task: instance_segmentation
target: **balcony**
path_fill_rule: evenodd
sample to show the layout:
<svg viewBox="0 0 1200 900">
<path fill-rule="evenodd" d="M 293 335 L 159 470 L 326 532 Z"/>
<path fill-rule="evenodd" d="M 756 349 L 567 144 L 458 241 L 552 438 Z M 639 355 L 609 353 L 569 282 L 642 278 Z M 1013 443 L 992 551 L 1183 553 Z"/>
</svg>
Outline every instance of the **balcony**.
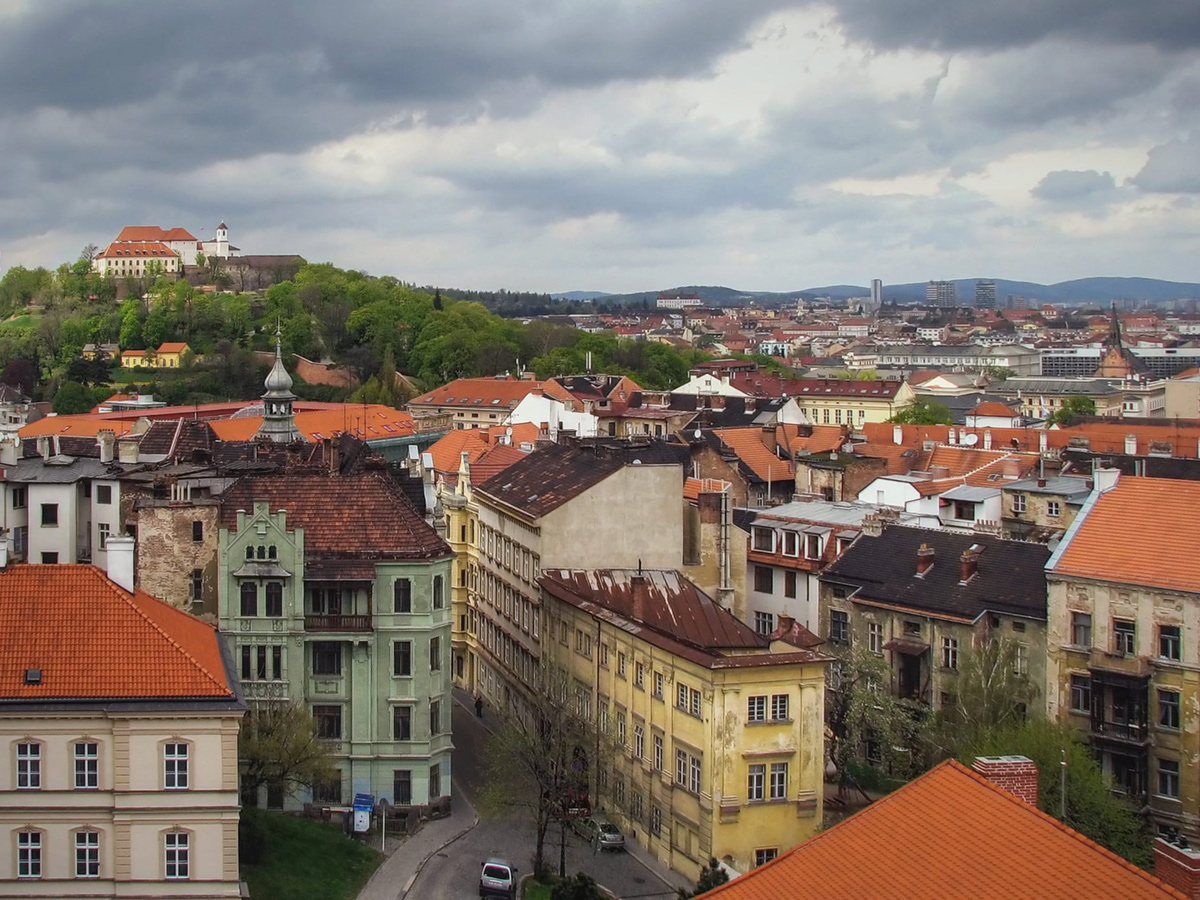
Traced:
<svg viewBox="0 0 1200 900">
<path fill-rule="evenodd" d="M 1150 741 L 1150 730 L 1146 724 L 1138 721 L 1118 719 L 1110 720 L 1093 718 L 1092 725 L 1092 732 L 1093 738 L 1141 746 L 1148 745 Z"/>
<path fill-rule="evenodd" d="M 1100 649 L 1092 649 L 1090 656 L 1088 666 L 1093 673 L 1108 673 L 1132 680 L 1150 679 L 1152 672 L 1148 657 L 1129 655 L 1124 655 Z"/>
<path fill-rule="evenodd" d="M 368 615 L 314 614 L 304 616 L 306 632 L 369 632 L 373 631 L 372 617 Z"/>
</svg>

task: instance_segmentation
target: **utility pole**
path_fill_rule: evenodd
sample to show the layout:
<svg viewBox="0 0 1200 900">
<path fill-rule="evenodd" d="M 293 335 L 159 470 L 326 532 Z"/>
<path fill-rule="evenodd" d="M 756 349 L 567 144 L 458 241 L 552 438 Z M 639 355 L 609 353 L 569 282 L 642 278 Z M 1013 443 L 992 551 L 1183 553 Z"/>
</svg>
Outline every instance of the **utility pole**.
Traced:
<svg viewBox="0 0 1200 900">
<path fill-rule="evenodd" d="M 1066 784 L 1067 764 L 1065 754 L 1065 750 L 1061 750 L 1061 758 L 1060 799 L 1060 820 L 1065 823 L 1066 805 Z"/>
</svg>

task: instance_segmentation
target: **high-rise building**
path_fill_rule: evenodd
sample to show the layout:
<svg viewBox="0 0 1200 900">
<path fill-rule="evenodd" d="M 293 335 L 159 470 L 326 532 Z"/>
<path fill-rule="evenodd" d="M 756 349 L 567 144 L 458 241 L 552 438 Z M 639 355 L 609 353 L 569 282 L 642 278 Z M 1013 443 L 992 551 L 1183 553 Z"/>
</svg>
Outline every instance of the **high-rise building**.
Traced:
<svg viewBox="0 0 1200 900">
<path fill-rule="evenodd" d="M 928 305 L 938 307 L 954 307 L 956 303 L 956 293 L 955 284 L 950 281 L 935 281 L 931 280 L 927 284 L 926 296 Z"/>
<path fill-rule="evenodd" d="M 882 281 L 879 279 L 873 279 L 871 282 L 871 302 L 874 307 L 877 308 L 882 304 Z"/>
<path fill-rule="evenodd" d="M 996 283 L 992 280 L 977 280 L 975 287 L 975 308 L 982 309 L 992 310 L 996 309 Z"/>
</svg>

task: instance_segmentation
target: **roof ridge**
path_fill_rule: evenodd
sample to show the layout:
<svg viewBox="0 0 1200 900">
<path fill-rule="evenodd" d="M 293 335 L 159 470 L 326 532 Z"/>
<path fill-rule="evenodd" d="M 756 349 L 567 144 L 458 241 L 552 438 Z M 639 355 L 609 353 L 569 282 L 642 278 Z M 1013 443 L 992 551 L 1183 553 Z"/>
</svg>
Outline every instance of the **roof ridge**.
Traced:
<svg viewBox="0 0 1200 900">
<path fill-rule="evenodd" d="M 226 679 L 220 679 L 198 660 L 171 635 L 162 628 L 140 604 L 139 597 L 158 603 L 166 610 L 170 611 L 168 615 L 175 614 L 182 616 L 210 631 L 215 640 L 219 640 L 217 631 L 207 624 L 137 588 L 131 592 L 126 590 L 108 579 L 110 588 L 171 645 L 175 648 L 213 683 L 228 693 L 234 694 Z"/>
</svg>

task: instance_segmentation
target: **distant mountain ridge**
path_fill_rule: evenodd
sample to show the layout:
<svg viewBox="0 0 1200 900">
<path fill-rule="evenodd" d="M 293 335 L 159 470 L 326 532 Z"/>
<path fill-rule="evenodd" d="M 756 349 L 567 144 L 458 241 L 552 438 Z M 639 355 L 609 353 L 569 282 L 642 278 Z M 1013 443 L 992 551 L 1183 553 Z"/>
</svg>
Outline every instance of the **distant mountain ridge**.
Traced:
<svg viewBox="0 0 1200 900">
<path fill-rule="evenodd" d="M 1009 296 L 1021 297 L 1031 302 L 1066 304 L 1100 303 L 1107 304 L 1114 300 L 1157 303 L 1181 299 L 1200 299 L 1200 283 L 1177 282 L 1141 277 L 1089 277 L 1046 285 L 1037 283 L 993 278 L 953 279 L 959 303 L 973 305 L 976 280 L 995 280 L 998 306 L 1003 307 Z M 742 306 L 753 302 L 770 306 L 788 305 L 798 299 L 811 300 L 827 297 L 834 300 L 842 300 L 870 297 L 870 287 L 843 284 L 814 287 L 785 292 L 745 291 L 723 286 L 681 286 L 648 291 L 618 294 L 589 291 L 574 291 L 551 294 L 555 299 L 576 300 L 600 299 L 609 304 L 640 305 L 643 300 L 652 308 L 660 293 L 688 293 L 698 295 L 706 306 Z M 925 300 L 926 282 L 883 285 L 884 301 L 909 302 Z"/>
</svg>

